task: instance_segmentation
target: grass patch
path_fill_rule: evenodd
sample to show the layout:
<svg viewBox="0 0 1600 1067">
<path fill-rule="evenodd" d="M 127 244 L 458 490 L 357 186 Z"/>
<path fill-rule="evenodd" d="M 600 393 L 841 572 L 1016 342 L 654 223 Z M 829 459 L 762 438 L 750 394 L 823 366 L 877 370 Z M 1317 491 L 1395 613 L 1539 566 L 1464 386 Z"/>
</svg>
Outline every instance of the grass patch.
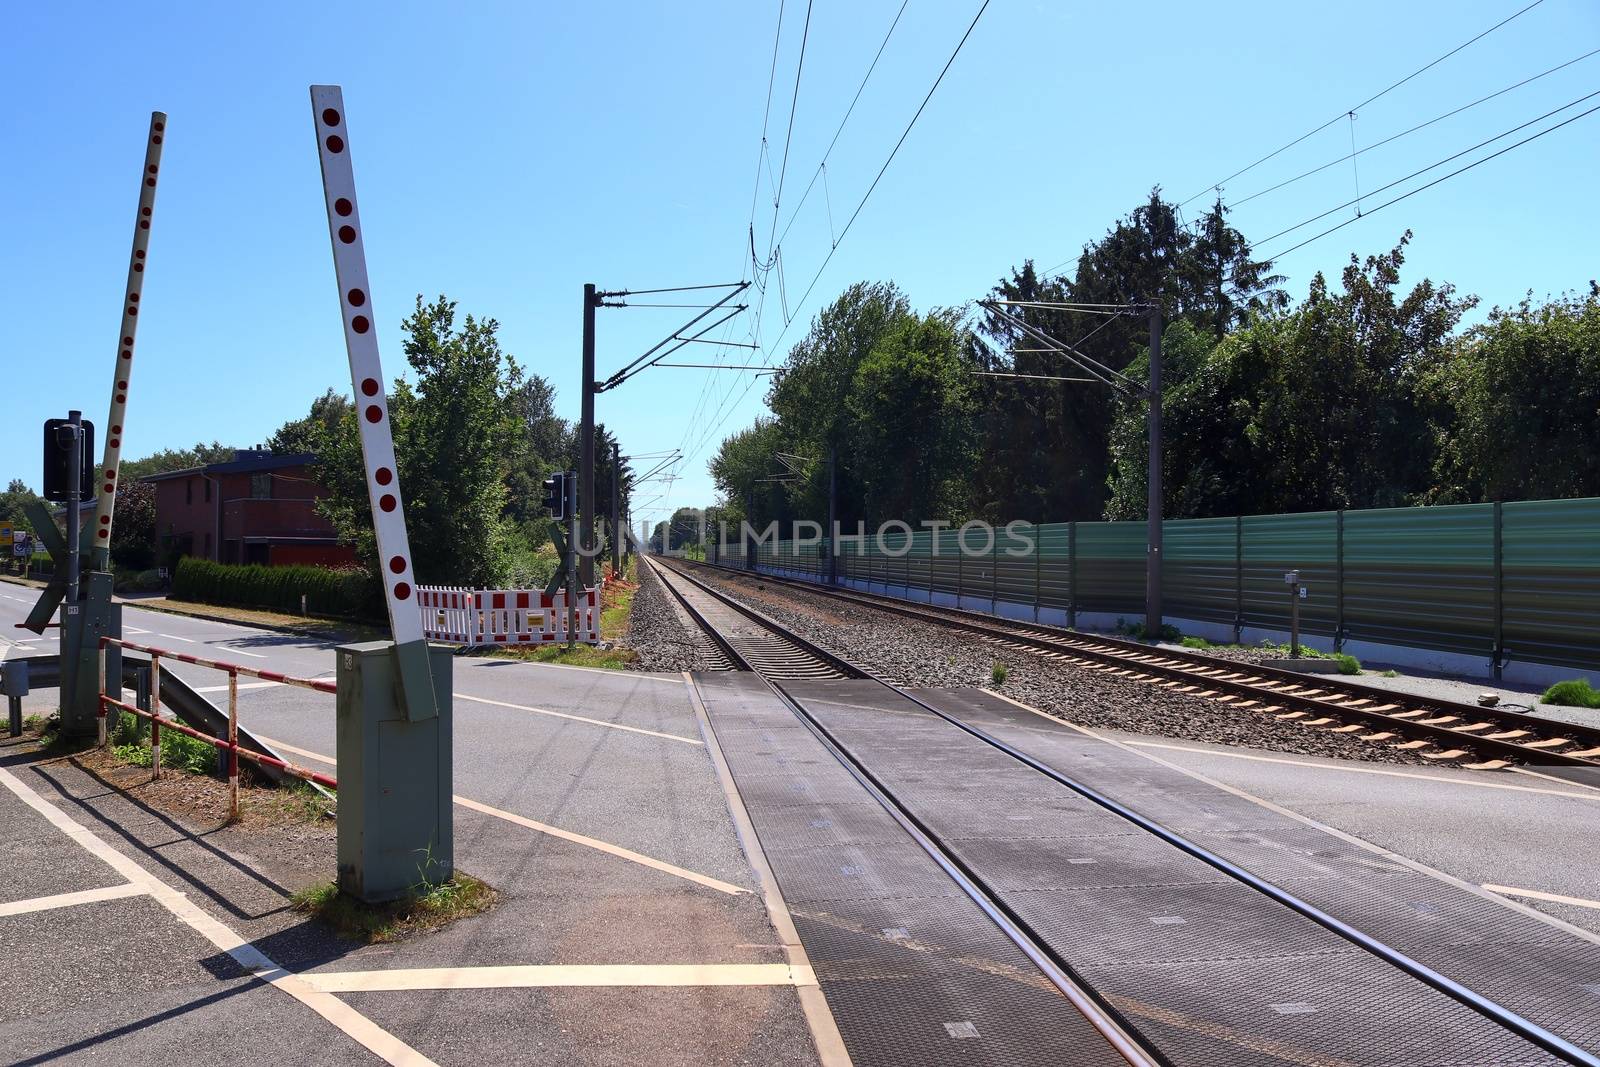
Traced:
<svg viewBox="0 0 1600 1067">
<path fill-rule="evenodd" d="M 1361 671 L 1361 664 L 1357 658 L 1348 654 L 1336 653 L 1332 658 L 1337 662 L 1339 673 L 1345 675 L 1359 675 Z"/>
<path fill-rule="evenodd" d="M 163 770 L 178 770 L 189 774 L 212 775 L 217 771 L 219 750 L 213 746 L 175 730 L 166 729 L 161 732 Z M 142 767 L 151 767 L 152 759 L 149 738 L 149 723 L 123 710 L 109 739 L 113 755 L 124 763 Z"/>
<path fill-rule="evenodd" d="M 1386 678 L 1394 678 L 1399 677 L 1399 672 L 1394 669 L 1389 669 L 1382 671 L 1380 676 Z"/>
<path fill-rule="evenodd" d="M 1160 641 L 1178 642 L 1182 640 L 1183 636 L 1180 630 L 1172 624 L 1164 624 L 1153 634 L 1144 622 L 1130 622 L 1120 618 L 1114 630 L 1118 633 L 1141 641 Z"/>
<path fill-rule="evenodd" d="M 619 670 L 625 670 L 638 659 L 636 652 L 619 644 L 627 635 L 630 623 L 632 601 L 638 587 L 623 581 L 615 581 L 606 587 L 602 595 L 600 629 L 601 641 L 612 645 L 608 648 L 579 644 L 569 651 L 564 643 L 528 648 L 491 649 L 489 655 L 536 662 Z"/>
<path fill-rule="evenodd" d="M 1008 669 L 1004 663 L 997 661 L 992 665 L 991 672 L 991 679 L 994 685 L 1000 685 L 1004 683 L 1008 675 Z"/>
<path fill-rule="evenodd" d="M 335 883 L 325 883 L 297 892 L 291 900 L 295 910 L 327 922 L 340 937 L 369 944 L 396 941 L 420 933 L 440 928 L 458 919 L 483 912 L 492 907 L 498 895 L 496 891 L 477 878 L 458 871 L 444 884 L 418 891 L 397 901 L 378 905 L 368 905 L 340 892 Z"/>
<path fill-rule="evenodd" d="M 1216 647 L 1210 641 L 1198 636 L 1185 636 L 1181 640 L 1182 647 L 1198 650 L 1206 650 Z"/>
<path fill-rule="evenodd" d="M 1600 690 L 1596 690 L 1587 679 L 1571 679 L 1556 683 L 1547 689 L 1540 699 L 1539 703 L 1590 708 L 1600 708 Z"/>
</svg>

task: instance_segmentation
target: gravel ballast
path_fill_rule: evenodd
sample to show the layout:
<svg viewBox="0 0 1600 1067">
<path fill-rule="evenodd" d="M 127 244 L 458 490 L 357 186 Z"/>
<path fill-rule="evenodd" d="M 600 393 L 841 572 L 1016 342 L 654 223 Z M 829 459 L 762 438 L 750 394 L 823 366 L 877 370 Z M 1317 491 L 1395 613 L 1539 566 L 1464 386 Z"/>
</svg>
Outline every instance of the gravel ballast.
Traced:
<svg viewBox="0 0 1600 1067">
<path fill-rule="evenodd" d="M 1161 737 L 1257 748 L 1287 753 L 1379 762 L 1418 764 L 1428 762 L 1411 753 L 1312 728 L 1161 687 L 1082 668 L 1000 646 L 977 635 L 932 625 L 790 586 L 780 586 L 753 575 L 694 568 L 694 574 L 817 643 L 900 687 L 985 687 L 1075 723 Z M 1006 666 L 1006 680 L 996 686 L 991 673 L 996 662 Z"/>
<path fill-rule="evenodd" d="M 654 672 L 701 671 L 715 669 L 717 665 L 711 660 L 709 641 L 669 591 L 662 586 L 651 566 L 641 561 L 638 571 L 639 587 L 632 600 L 626 644 L 637 653 L 637 659 L 629 664 L 629 669 Z"/>
</svg>

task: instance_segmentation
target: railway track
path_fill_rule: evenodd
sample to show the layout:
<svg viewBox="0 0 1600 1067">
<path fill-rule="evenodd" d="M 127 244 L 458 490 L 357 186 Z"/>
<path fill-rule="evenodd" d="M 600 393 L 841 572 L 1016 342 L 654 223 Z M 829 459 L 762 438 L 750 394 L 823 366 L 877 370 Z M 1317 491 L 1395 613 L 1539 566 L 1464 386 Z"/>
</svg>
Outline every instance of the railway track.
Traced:
<svg viewBox="0 0 1600 1067">
<path fill-rule="evenodd" d="M 1297 914 L 1563 1062 L 1588 1067 L 1600 1067 L 1600 1058 L 1423 964 L 1385 942 L 1357 928 L 1088 785 L 1039 760 L 981 728 L 818 647 L 766 615 L 692 576 L 680 560 L 668 565 L 652 558 L 647 563 L 739 668 L 756 672 L 833 756 L 1039 968 L 1075 1008 L 1086 1015 L 1130 1065 L 1173 1063 L 1119 1006 L 1124 998 L 1106 996 L 1081 980 L 1060 946 L 1055 946 L 1010 905 L 982 865 L 963 858 L 963 841 L 946 841 L 934 827 L 935 816 L 899 794 L 866 758 L 851 750 L 787 684 L 795 681 L 743 652 L 769 647 L 763 642 L 752 643 L 746 631 L 753 626 L 765 631 L 770 640 L 789 643 L 797 651 L 778 659 L 780 672 L 805 653 L 826 673 L 804 674 L 799 678 L 867 679 L 883 688 L 887 698 L 907 701 L 1149 835 L 1189 860 L 1199 860 L 1262 897 Z"/>
<path fill-rule="evenodd" d="M 1000 647 L 1156 685 L 1312 728 L 1350 734 L 1362 741 L 1412 751 L 1425 759 L 1459 764 L 1472 769 L 1499 769 L 1514 765 L 1600 772 L 1600 730 L 1504 709 L 1404 694 L 1364 685 L 1334 676 L 1309 676 L 1292 671 L 1254 665 L 1039 624 L 1021 623 L 958 609 L 925 607 L 883 596 L 822 587 L 809 582 L 713 567 L 718 574 L 795 588 L 815 595 L 977 635 Z"/>
</svg>

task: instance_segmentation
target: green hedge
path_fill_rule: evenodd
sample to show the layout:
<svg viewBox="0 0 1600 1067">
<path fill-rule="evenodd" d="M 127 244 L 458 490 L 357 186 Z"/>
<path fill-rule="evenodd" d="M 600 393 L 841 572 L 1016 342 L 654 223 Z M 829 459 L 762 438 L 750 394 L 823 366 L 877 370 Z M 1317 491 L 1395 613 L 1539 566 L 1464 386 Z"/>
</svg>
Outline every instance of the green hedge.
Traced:
<svg viewBox="0 0 1600 1067">
<path fill-rule="evenodd" d="M 303 594 L 309 614 L 346 617 L 381 618 L 384 612 L 381 587 L 365 569 L 303 566 L 228 565 L 191 557 L 181 558 L 174 574 L 171 595 L 173 599 L 224 606 L 235 606 L 299 614 Z"/>
</svg>

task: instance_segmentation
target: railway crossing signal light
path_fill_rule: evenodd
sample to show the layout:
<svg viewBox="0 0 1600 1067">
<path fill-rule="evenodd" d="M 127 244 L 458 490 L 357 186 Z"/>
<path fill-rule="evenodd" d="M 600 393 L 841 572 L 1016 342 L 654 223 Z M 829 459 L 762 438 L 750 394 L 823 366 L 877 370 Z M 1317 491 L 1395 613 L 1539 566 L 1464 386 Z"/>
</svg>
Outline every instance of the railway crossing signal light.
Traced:
<svg viewBox="0 0 1600 1067">
<path fill-rule="evenodd" d="M 48 419 L 44 421 L 43 476 L 43 498 L 52 502 L 67 502 L 70 494 L 71 469 L 74 450 L 72 423 L 67 419 Z M 95 428 L 90 420 L 79 420 L 81 436 L 79 491 L 80 501 L 94 499 L 96 484 L 93 449 Z"/>
<path fill-rule="evenodd" d="M 567 482 L 568 475 L 558 472 L 543 482 L 544 494 L 543 505 L 551 519 L 565 519 L 568 490 Z"/>
</svg>

